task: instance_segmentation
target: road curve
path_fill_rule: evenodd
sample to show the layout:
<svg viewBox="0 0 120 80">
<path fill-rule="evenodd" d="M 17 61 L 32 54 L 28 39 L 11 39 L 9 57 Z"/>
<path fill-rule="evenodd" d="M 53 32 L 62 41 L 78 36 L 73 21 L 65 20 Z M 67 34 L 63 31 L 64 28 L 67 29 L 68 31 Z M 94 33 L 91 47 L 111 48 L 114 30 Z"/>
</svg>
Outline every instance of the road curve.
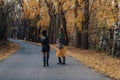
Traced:
<svg viewBox="0 0 120 80">
<path fill-rule="evenodd" d="M 113 80 L 107 77 L 102 74 L 94 72 L 94 71 L 77 61 L 73 58 L 69 57 L 68 56 L 66 61 L 68 63 L 65 65 L 57 65 L 57 59 L 55 55 L 55 50 L 53 49 L 51 49 L 50 54 L 50 58 L 49 62 L 50 66 L 45 68 L 44 66 L 43 68 L 42 55 L 41 50 L 41 46 L 35 45 L 28 42 L 26 42 L 18 40 L 11 40 L 20 45 L 20 49 L 14 54 L 12 55 L 8 58 L 0 62 L 0 80 Z"/>
</svg>

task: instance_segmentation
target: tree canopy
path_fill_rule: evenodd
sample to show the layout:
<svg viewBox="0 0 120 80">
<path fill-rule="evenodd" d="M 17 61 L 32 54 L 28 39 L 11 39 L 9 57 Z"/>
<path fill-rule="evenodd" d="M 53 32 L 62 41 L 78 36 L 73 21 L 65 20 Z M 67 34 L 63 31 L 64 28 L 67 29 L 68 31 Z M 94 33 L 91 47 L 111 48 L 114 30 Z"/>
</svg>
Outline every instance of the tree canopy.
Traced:
<svg viewBox="0 0 120 80">
<path fill-rule="evenodd" d="M 9 0 L 0 0 L 0 11 L 2 18 L 0 19 L 2 23 L 0 25 L 0 30 L 4 33 L 0 33 L 0 38 L 3 38 L 3 34 L 7 35 L 7 30 L 9 34 L 10 33 L 9 37 L 20 38 L 18 39 L 23 39 L 26 37 L 27 40 L 35 41 L 39 42 L 39 36 L 41 32 L 41 30 L 46 29 L 48 30 L 49 40 L 50 38 L 50 43 L 55 43 L 57 38 L 59 28 L 63 28 L 63 33 L 64 31 L 66 41 L 66 45 L 70 45 L 81 48 L 86 49 L 93 49 L 101 51 L 105 51 L 109 53 L 110 54 L 118 55 L 120 42 L 119 43 L 120 36 L 119 38 L 120 33 L 119 16 L 119 0 Z M 9 23 L 9 25 L 7 24 L 5 23 Z"/>
</svg>

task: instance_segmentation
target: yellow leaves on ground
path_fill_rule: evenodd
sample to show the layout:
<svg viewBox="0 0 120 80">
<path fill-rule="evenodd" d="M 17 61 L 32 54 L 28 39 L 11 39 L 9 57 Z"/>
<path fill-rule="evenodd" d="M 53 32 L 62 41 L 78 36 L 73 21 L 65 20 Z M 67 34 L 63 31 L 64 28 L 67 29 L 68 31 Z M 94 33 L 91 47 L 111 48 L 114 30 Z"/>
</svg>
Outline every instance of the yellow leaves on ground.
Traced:
<svg viewBox="0 0 120 80">
<path fill-rule="evenodd" d="M 67 46 L 66 49 L 66 53 L 67 55 L 75 58 L 84 64 L 92 68 L 93 68 L 93 70 L 104 74 L 111 77 L 111 78 L 115 78 L 116 80 L 120 80 L 120 59 L 114 58 L 105 54 L 106 53 L 98 53 L 94 51 L 86 50 L 77 49 L 69 46 Z M 56 45 L 51 45 L 52 48 L 56 48 Z"/>
<path fill-rule="evenodd" d="M 86 65 L 92 68 L 96 71 L 106 74 L 106 75 L 116 79 L 119 80 L 120 80 L 120 59 L 113 58 L 104 54 L 105 53 L 98 53 L 94 51 L 86 50 L 75 49 L 71 47 L 72 48 L 68 47 L 67 49 L 67 53 L 68 55 L 73 57 L 80 61 Z"/>
<path fill-rule="evenodd" d="M 18 50 L 19 46 L 16 44 L 12 42 L 9 42 L 7 47 L 1 48 L 0 49 L 0 61 L 8 57 L 12 54 L 16 52 Z"/>
</svg>

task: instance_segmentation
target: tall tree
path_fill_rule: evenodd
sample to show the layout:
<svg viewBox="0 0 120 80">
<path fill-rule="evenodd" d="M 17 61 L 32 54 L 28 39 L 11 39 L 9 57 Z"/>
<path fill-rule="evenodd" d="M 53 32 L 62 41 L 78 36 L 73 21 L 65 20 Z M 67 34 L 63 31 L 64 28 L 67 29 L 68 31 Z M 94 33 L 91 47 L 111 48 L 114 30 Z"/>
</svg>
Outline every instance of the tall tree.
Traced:
<svg viewBox="0 0 120 80">
<path fill-rule="evenodd" d="M 3 0 L 0 0 L 0 18 L 1 16 L 0 21 L 0 42 L 7 41 L 7 25 L 6 20 L 7 22 L 7 17 L 6 6 L 4 4 Z"/>
<path fill-rule="evenodd" d="M 61 28 L 63 28 L 63 31 L 65 36 L 66 42 L 66 46 L 68 43 L 68 38 L 66 26 L 66 20 L 65 15 L 67 11 L 68 10 L 64 10 L 63 7 L 66 1 L 67 0 L 58 0 L 54 1 L 50 0 L 45 0 L 46 6 L 47 4 L 48 12 L 49 16 L 50 16 L 49 31 L 49 35 L 50 41 L 51 43 L 55 43 L 57 38 L 58 33 L 58 29 Z"/>
<path fill-rule="evenodd" d="M 77 22 L 75 22 L 75 46 L 76 48 L 80 48 L 81 46 L 81 34 L 79 29 L 77 25 Z M 75 0 L 75 10 L 74 8 L 75 19 L 79 18 L 78 17 L 78 10 L 79 10 L 81 6 L 78 1 L 79 0 Z M 80 20 L 79 23 L 81 23 Z M 79 26 L 80 26 L 80 25 L 79 24 Z"/>
<path fill-rule="evenodd" d="M 83 0 L 84 4 L 84 18 L 83 25 L 81 33 L 81 48 L 86 49 L 90 48 L 89 47 L 88 35 L 89 21 L 89 0 Z"/>
</svg>

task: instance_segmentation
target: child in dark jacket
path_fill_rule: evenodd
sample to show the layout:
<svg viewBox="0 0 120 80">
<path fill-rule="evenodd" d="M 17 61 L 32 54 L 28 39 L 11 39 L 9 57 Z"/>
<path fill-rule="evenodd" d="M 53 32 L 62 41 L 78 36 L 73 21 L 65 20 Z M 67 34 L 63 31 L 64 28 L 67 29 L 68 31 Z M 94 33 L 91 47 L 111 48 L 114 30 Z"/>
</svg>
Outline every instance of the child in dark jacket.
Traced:
<svg viewBox="0 0 120 80">
<path fill-rule="evenodd" d="M 41 38 L 42 48 L 43 58 L 43 62 L 44 66 L 43 64 L 44 67 L 49 66 L 49 61 L 48 63 L 49 59 L 49 52 L 50 48 L 49 41 L 47 34 L 47 32 L 48 31 L 44 30 L 43 29 Z"/>
</svg>

